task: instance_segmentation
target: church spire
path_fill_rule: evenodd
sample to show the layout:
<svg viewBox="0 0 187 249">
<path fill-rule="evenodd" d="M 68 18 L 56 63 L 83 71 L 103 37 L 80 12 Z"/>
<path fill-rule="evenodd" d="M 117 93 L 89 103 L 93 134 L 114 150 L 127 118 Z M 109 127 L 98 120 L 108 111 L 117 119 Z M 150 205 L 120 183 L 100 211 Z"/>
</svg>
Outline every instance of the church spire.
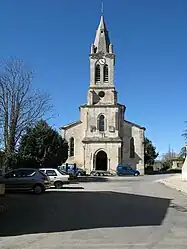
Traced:
<svg viewBox="0 0 187 249">
<path fill-rule="evenodd" d="M 100 22 L 98 28 L 96 32 L 96 35 L 94 43 L 94 52 L 96 53 L 100 52 L 109 53 L 110 47 L 110 40 L 108 34 L 108 32 L 104 21 L 104 17 L 102 14 L 101 17 Z"/>
</svg>

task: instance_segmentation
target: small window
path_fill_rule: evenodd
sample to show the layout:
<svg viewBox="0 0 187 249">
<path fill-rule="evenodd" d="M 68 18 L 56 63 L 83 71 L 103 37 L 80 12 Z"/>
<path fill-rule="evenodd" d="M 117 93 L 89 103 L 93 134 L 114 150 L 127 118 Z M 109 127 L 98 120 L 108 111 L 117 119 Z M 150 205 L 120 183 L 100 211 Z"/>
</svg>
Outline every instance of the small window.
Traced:
<svg viewBox="0 0 187 249">
<path fill-rule="evenodd" d="M 130 140 L 130 158 L 134 158 L 135 156 L 135 148 L 134 144 L 134 140 L 133 136 Z"/>
<path fill-rule="evenodd" d="M 103 98 L 105 96 L 105 92 L 103 91 L 101 91 L 98 93 L 99 97 Z"/>
<path fill-rule="evenodd" d="M 69 154 L 70 156 L 74 156 L 74 138 L 72 138 L 74 137 L 70 138 L 70 143 L 69 150 L 70 150 Z"/>
<path fill-rule="evenodd" d="M 104 131 L 105 129 L 105 119 L 104 115 L 100 115 L 99 117 L 98 124 L 99 128 L 98 126 L 99 130 L 100 131 Z"/>
<path fill-rule="evenodd" d="M 53 170 L 46 170 L 47 177 L 48 176 L 57 176 L 56 172 Z"/>
<path fill-rule="evenodd" d="M 108 65 L 106 63 L 104 66 L 104 82 L 108 82 Z"/>
<path fill-rule="evenodd" d="M 98 82 L 100 81 L 100 66 L 98 63 L 95 68 L 95 81 Z"/>
</svg>

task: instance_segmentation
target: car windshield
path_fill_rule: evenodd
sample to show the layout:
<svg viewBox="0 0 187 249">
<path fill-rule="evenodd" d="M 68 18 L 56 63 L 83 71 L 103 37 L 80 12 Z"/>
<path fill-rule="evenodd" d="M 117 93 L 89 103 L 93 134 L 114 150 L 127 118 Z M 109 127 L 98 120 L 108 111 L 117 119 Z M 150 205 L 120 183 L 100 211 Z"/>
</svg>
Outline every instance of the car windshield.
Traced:
<svg viewBox="0 0 187 249">
<path fill-rule="evenodd" d="M 66 172 L 59 168 L 57 169 L 62 175 L 66 175 Z"/>
<path fill-rule="evenodd" d="M 41 174 L 42 175 L 46 177 L 45 170 L 39 170 L 39 171 Z"/>
</svg>

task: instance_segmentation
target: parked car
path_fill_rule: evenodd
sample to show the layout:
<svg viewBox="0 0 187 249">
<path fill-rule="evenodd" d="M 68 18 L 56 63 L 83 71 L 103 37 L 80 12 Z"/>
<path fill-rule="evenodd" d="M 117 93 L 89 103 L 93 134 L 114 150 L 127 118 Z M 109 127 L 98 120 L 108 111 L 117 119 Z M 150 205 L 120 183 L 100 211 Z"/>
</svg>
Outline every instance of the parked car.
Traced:
<svg viewBox="0 0 187 249">
<path fill-rule="evenodd" d="M 52 187 L 53 186 L 55 186 L 56 189 L 61 189 L 64 184 L 68 184 L 69 182 L 69 175 L 59 169 L 51 168 L 41 168 L 40 171 L 41 171 L 47 175 L 50 179 Z"/>
<path fill-rule="evenodd" d="M 132 169 L 132 167 L 128 165 L 124 166 L 122 165 L 118 165 L 116 169 L 117 175 L 119 176 L 123 176 L 127 175 L 128 176 L 132 175 L 135 176 L 139 176 L 140 174 L 141 173 L 137 170 Z"/>
<path fill-rule="evenodd" d="M 47 189 L 51 187 L 51 183 L 49 177 L 44 174 L 44 173 L 37 169 L 27 168 L 19 168 L 21 169 L 16 169 L 9 172 L 0 177 L 0 183 L 6 184 L 5 185 L 5 190 L 11 191 L 14 190 L 19 190 L 32 191 L 36 194 L 40 194 L 44 192 Z"/>
<path fill-rule="evenodd" d="M 68 170 L 67 171 L 67 173 L 71 176 L 84 176 L 86 175 L 86 171 L 81 168 L 77 167 L 76 168 L 74 172 L 74 164 L 68 164 L 68 167 L 66 167 L 66 164 L 62 164 L 64 165 L 59 166 L 59 170 L 60 169 L 64 171 Z"/>
</svg>

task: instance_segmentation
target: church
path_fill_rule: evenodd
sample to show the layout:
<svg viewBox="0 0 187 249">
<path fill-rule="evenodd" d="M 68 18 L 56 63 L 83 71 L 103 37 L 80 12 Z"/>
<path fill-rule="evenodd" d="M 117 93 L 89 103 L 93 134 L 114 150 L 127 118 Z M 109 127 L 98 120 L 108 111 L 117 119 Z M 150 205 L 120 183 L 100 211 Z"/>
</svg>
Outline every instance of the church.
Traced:
<svg viewBox="0 0 187 249">
<path fill-rule="evenodd" d="M 89 172 L 93 170 L 105 170 L 109 171 L 116 170 L 116 166 L 119 164 L 124 165 L 129 165 L 134 169 L 139 170 L 140 174 L 144 175 L 144 134 L 145 128 L 139 125 L 126 120 L 125 117 L 125 105 L 118 103 L 118 95 L 114 83 L 115 57 L 113 46 L 110 41 L 108 31 L 105 24 L 103 15 L 101 17 L 100 22 L 97 30 L 94 43 L 91 45 L 91 49 L 89 57 L 90 63 L 90 83 L 87 95 L 87 103 L 79 106 L 80 116 L 79 120 L 63 126 L 60 128 L 62 137 L 65 138 L 69 145 L 69 151 L 67 163 L 76 163 L 78 167 L 82 167 Z"/>
</svg>

